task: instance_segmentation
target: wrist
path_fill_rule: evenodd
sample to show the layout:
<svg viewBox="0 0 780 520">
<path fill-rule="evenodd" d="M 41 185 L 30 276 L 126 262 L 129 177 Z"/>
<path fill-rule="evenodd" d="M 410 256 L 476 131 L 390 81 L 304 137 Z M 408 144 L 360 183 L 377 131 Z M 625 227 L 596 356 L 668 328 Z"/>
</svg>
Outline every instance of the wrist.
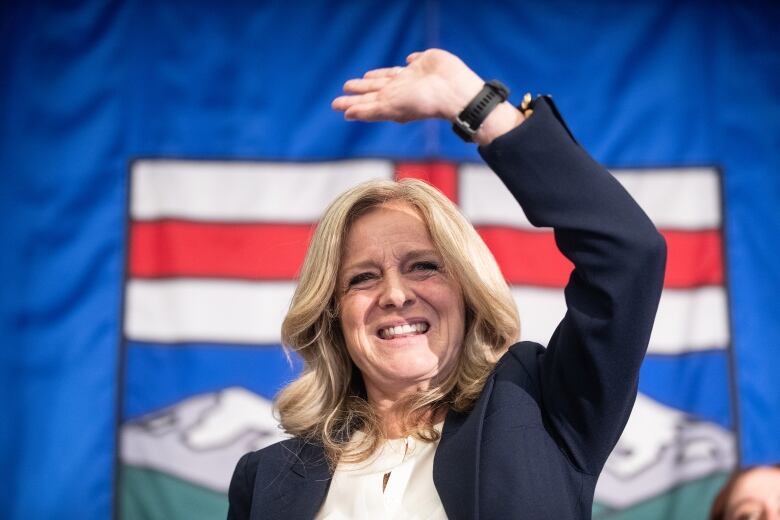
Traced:
<svg viewBox="0 0 780 520">
<path fill-rule="evenodd" d="M 481 80 L 475 75 L 476 81 L 472 82 L 469 89 L 461 89 L 458 106 L 463 106 L 463 100 L 468 99 L 464 108 L 451 119 L 453 122 L 452 129 L 460 138 L 467 142 L 472 142 L 482 145 L 487 145 L 497 137 L 513 129 L 524 121 L 523 113 L 506 101 L 510 90 L 499 81 L 495 80 L 480 84 Z M 472 95 L 473 89 L 481 85 L 476 94 Z"/>
<path fill-rule="evenodd" d="M 472 139 L 477 144 L 481 146 L 485 146 L 489 144 L 496 138 L 510 131 L 520 125 L 525 119 L 523 113 L 506 100 L 495 108 L 486 118 Z"/>
<path fill-rule="evenodd" d="M 441 90 L 444 94 L 441 112 L 441 117 L 451 122 L 460 114 L 471 101 L 482 89 L 484 82 L 477 74 L 469 69 L 453 81 L 445 81 L 446 87 Z"/>
</svg>

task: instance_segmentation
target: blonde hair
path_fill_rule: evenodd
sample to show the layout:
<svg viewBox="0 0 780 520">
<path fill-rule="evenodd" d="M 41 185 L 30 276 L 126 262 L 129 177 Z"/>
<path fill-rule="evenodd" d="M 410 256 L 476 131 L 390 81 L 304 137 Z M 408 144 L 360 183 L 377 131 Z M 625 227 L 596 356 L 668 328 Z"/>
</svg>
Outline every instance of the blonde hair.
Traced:
<svg viewBox="0 0 780 520">
<path fill-rule="evenodd" d="M 340 326 L 337 305 L 337 281 L 345 239 L 352 223 L 372 208 L 393 201 L 406 202 L 418 211 L 428 227 L 431 238 L 444 260 L 444 272 L 460 283 L 466 311 L 462 350 L 456 366 L 448 376 L 427 390 L 416 393 L 399 404 L 407 432 L 421 439 L 434 440 L 440 435 L 433 427 L 433 418 L 450 409 L 465 411 L 471 408 L 478 397 L 496 361 L 519 336 L 519 319 L 513 298 L 493 256 L 475 230 L 449 199 L 433 187 L 420 180 L 406 179 L 401 181 L 375 180 L 358 185 L 343 193 L 328 207 L 312 238 L 289 310 L 282 325 L 282 343 L 303 358 L 302 374 L 277 395 L 275 407 L 282 426 L 286 432 L 323 446 L 330 462 L 334 466 L 340 460 L 359 462 L 369 458 L 385 437 L 380 421 L 367 402 L 362 376 L 348 355 Z M 361 443 L 348 442 L 356 430 L 363 433 Z"/>
</svg>

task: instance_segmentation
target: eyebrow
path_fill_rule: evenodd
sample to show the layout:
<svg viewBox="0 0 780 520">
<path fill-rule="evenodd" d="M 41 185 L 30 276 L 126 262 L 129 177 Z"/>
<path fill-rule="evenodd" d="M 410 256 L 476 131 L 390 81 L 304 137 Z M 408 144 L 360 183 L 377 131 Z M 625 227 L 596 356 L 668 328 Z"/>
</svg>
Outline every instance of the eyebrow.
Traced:
<svg viewBox="0 0 780 520">
<path fill-rule="evenodd" d="M 440 259 L 441 255 L 438 251 L 431 249 L 425 250 L 414 250 L 407 253 L 403 259 L 405 261 L 415 260 L 421 258 L 431 256 L 435 256 Z"/>
<path fill-rule="evenodd" d="M 420 250 L 412 250 L 406 253 L 402 258 L 402 262 L 407 262 L 417 260 L 417 259 L 432 256 L 439 258 L 442 256 L 437 250 L 431 249 L 424 249 Z M 367 259 L 349 265 L 342 268 L 341 272 L 346 273 L 352 271 L 376 266 L 376 264 L 373 260 Z"/>
</svg>

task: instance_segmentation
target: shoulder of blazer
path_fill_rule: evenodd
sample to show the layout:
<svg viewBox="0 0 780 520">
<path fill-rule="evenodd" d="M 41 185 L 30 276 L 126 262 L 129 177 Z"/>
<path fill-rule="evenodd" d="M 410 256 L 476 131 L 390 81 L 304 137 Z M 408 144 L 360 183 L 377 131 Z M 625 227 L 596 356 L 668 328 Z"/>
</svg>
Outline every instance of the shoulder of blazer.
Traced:
<svg viewBox="0 0 780 520">
<path fill-rule="evenodd" d="M 546 351 L 545 347 L 537 343 L 529 341 L 524 341 L 513 344 L 499 360 L 494 367 L 494 371 L 499 379 L 503 379 L 507 377 L 529 377 L 534 383 L 538 383 L 539 373 L 539 366 Z"/>
</svg>

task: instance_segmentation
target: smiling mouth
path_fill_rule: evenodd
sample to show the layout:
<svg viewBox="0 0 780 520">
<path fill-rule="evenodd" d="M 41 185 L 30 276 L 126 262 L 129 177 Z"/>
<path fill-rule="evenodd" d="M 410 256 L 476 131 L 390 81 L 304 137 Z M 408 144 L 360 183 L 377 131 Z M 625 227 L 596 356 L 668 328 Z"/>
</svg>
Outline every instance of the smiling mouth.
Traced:
<svg viewBox="0 0 780 520">
<path fill-rule="evenodd" d="M 401 337 L 417 335 L 426 333 L 429 328 L 429 324 L 426 322 L 419 322 L 419 323 L 399 325 L 380 329 L 378 333 L 379 337 L 386 340 Z"/>
</svg>

